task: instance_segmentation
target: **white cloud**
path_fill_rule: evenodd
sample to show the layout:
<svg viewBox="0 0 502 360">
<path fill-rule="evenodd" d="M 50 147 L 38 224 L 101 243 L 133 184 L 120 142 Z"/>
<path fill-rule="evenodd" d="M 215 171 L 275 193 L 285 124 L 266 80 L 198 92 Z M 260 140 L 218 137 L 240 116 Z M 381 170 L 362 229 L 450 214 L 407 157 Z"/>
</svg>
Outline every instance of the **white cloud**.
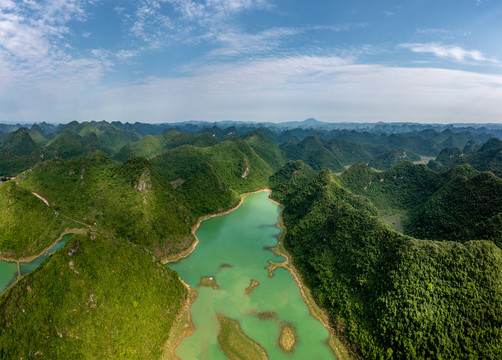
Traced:
<svg viewBox="0 0 502 360">
<path fill-rule="evenodd" d="M 183 77 L 169 78 L 147 78 L 135 84 L 90 91 L 83 89 L 76 93 L 64 85 L 25 90 L 25 97 L 16 97 L 12 89 L 1 89 L 0 99 L 16 98 L 3 107 L 0 103 L 0 118 L 23 121 L 44 120 L 60 121 L 97 119 L 158 122 L 196 119 L 212 121 L 226 119 L 264 121 L 300 120 L 312 116 L 325 121 L 410 121 L 433 122 L 502 122 L 502 109 L 499 102 L 502 97 L 502 76 L 431 68 L 405 68 L 368 64 L 357 64 L 349 60 L 337 57 L 291 56 L 194 68 Z M 54 115 L 54 109 L 60 112 Z"/>
<path fill-rule="evenodd" d="M 139 51 L 133 50 L 119 50 L 115 55 L 117 58 L 122 59 L 128 59 L 137 56 L 139 53 Z"/>
<path fill-rule="evenodd" d="M 448 59 L 455 62 L 462 63 L 474 62 L 477 63 L 498 63 L 497 60 L 488 58 L 481 52 L 477 50 L 467 50 L 459 46 L 454 46 L 435 43 L 413 43 L 411 44 L 401 44 L 400 46 L 408 49 L 416 53 L 430 53 L 440 58 Z"/>
<path fill-rule="evenodd" d="M 132 35 L 144 41 L 149 47 L 158 48 L 174 40 L 189 43 L 198 43 L 203 40 L 215 39 L 217 34 L 231 30 L 231 21 L 239 14 L 250 9 L 266 9 L 271 7 L 267 0 L 206 0 L 201 2 L 189 0 L 141 0 L 134 14 L 125 14 L 125 9 L 115 10 L 128 21 L 133 20 L 130 28 Z"/>
<path fill-rule="evenodd" d="M 304 31 L 300 29 L 290 28 L 273 28 L 254 34 L 244 33 L 235 29 L 230 29 L 225 32 L 215 34 L 215 40 L 220 46 L 209 52 L 208 56 L 233 56 L 247 54 L 257 54 L 273 50 L 273 49 L 277 48 L 284 39 L 298 34 Z"/>
<path fill-rule="evenodd" d="M 74 83 L 77 76 L 81 76 L 83 71 L 88 74 L 78 81 L 95 83 L 110 65 L 109 61 L 101 61 L 95 58 L 86 58 L 78 53 L 68 45 L 67 36 L 72 34 L 67 26 L 70 20 L 84 21 L 86 17 L 84 6 L 91 1 L 77 0 L 50 0 L 43 2 L 36 2 L 32 0 L 26 0 L 16 3 L 6 0 L 2 0 L 0 8 L 0 79 L 6 83 L 25 82 L 29 87 L 34 82 L 41 82 L 49 80 L 53 82 L 65 80 Z"/>
<path fill-rule="evenodd" d="M 384 15 L 389 17 L 394 16 L 394 12 L 388 11 L 382 11 L 382 12 Z"/>
<path fill-rule="evenodd" d="M 0 10 L 5 9 L 12 9 L 16 7 L 15 3 L 11 0 L 1 0 L 0 3 Z"/>
<path fill-rule="evenodd" d="M 230 28 L 214 33 L 210 38 L 215 42 L 216 46 L 206 57 L 232 56 L 249 55 L 249 54 L 260 55 L 264 53 L 276 51 L 281 45 L 291 39 L 300 35 L 310 35 L 320 31 L 339 32 L 349 31 L 353 29 L 368 27 L 366 23 L 353 23 L 349 24 L 329 25 L 321 25 L 297 27 L 276 27 L 252 34 L 244 32 L 236 28 Z"/>
</svg>

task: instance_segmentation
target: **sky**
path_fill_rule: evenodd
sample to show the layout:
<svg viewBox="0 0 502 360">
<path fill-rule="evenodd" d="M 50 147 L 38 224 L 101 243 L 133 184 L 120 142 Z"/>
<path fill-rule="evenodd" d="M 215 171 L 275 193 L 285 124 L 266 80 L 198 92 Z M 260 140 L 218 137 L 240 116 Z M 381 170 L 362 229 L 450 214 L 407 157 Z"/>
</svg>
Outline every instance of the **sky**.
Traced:
<svg viewBox="0 0 502 360">
<path fill-rule="evenodd" d="M 0 122 L 59 122 L 100 120 L 130 122 L 172 122 L 193 120 L 212 121 L 226 120 L 247 121 L 300 121 L 311 117 L 328 122 L 359 122 L 502 123 L 502 0 L 490 0 L 178 0 L 0 0 Z"/>
</svg>

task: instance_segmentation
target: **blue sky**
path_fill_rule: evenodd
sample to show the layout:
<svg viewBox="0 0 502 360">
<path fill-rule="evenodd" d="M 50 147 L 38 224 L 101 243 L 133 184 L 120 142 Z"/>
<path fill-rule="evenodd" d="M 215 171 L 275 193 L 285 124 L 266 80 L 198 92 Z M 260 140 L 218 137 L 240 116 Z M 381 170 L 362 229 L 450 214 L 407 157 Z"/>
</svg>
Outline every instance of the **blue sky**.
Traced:
<svg viewBox="0 0 502 360">
<path fill-rule="evenodd" d="M 327 122 L 350 121 L 360 122 L 397 121 L 446 123 L 461 122 L 502 122 L 502 2 L 495 0 L 336 1 L 332 0 L 0 0 L 0 121 L 38 122 L 42 121 L 57 122 L 96 120 L 140 122 L 167 122 L 193 120 L 292 121 L 313 117 Z"/>
</svg>

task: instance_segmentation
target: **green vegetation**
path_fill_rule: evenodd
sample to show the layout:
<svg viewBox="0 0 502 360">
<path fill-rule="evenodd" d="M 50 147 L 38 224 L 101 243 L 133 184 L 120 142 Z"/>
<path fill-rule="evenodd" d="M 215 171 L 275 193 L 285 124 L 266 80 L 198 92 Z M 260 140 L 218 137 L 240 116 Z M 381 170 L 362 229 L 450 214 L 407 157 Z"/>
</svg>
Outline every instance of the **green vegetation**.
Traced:
<svg viewBox="0 0 502 360">
<path fill-rule="evenodd" d="M 407 226 L 407 231 L 412 235 L 417 237 L 438 240 L 466 241 L 472 239 L 485 239 L 494 241 L 502 249 L 502 229 L 500 220 L 502 216 L 502 180 L 488 172 L 484 172 L 471 178 L 460 176 L 456 177 L 431 196 L 423 206 L 416 210 Z"/>
<path fill-rule="evenodd" d="M 67 228 L 75 228 L 82 227 L 82 225 L 57 215 L 59 214 L 43 202 L 29 191 L 12 181 L 0 184 L 0 234 L 0 256 L 4 258 L 18 259 L 42 252 L 45 248 L 49 247 L 61 234 Z"/>
<path fill-rule="evenodd" d="M 30 154 L 38 148 L 37 144 L 33 140 L 30 136 L 27 128 L 22 127 L 17 130 L 10 133 L 3 141 L 1 145 L 1 150 L 2 154 L 11 155 L 21 156 Z"/>
<path fill-rule="evenodd" d="M 420 156 L 410 151 L 408 151 L 402 148 L 398 148 L 386 153 L 375 156 L 367 165 L 378 170 L 385 170 L 390 168 L 404 161 L 410 161 L 412 162 L 421 160 Z"/>
<path fill-rule="evenodd" d="M 275 144 L 260 133 L 256 131 L 256 132 L 249 136 L 243 140 L 248 144 L 255 150 L 256 154 L 262 158 L 272 169 L 273 171 L 277 171 L 286 161 L 286 158 L 284 154 Z"/>
<path fill-rule="evenodd" d="M 36 270 L 22 278 L 16 285 L 0 297 L 0 308 L 2 312 L 0 319 L 0 358 L 36 358 L 55 359 L 59 358 L 88 359 L 102 358 L 119 359 L 157 359 L 168 336 L 171 325 L 186 296 L 186 291 L 178 279 L 178 275 L 157 261 L 152 261 L 152 255 L 137 246 L 118 241 L 108 235 L 95 233 L 90 236 L 74 235 L 64 248 L 53 255 Z"/>
<path fill-rule="evenodd" d="M 57 158 L 68 159 L 73 159 L 82 156 L 87 156 L 99 149 L 98 140 L 96 134 L 92 132 L 83 137 L 77 134 L 74 134 L 68 130 L 58 136 L 47 145 L 44 149 L 44 154 L 47 159 Z"/>
<path fill-rule="evenodd" d="M 198 284 L 197 288 L 204 287 L 210 287 L 215 290 L 219 290 L 220 288 L 213 277 L 201 277 L 200 283 Z"/>
<path fill-rule="evenodd" d="M 162 154 L 170 150 L 183 145 L 191 145 L 201 147 L 211 146 L 217 144 L 218 140 L 207 133 L 199 135 L 195 135 L 177 132 L 179 131 L 170 130 L 161 135 L 146 135 L 138 141 L 124 146 L 120 150 L 114 157 L 116 159 L 120 161 L 125 161 L 130 158 L 136 156 L 143 157 L 149 159 Z"/>
<path fill-rule="evenodd" d="M 29 155 L 19 156 L 4 153 L 0 153 L 0 172 L 1 176 L 13 177 L 24 171 L 33 167 L 34 165 L 43 160 L 43 153 L 39 148 Z"/>
<path fill-rule="evenodd" d="M 242 140 L 222 142 L 210 147 L 197 147 L 190 145 L 181 146 L 151 160 L 153 168 L 168 181 L 180 185 L 175 188 L 187 201 L 187 205 L 197 217 L 212 213 L 220 212 L 236 205 L 240 199 L 239 194 L 256 190 L 265 187 L 268 182 L 268 178 L 272 173 L 272 167 L 259 156 L 252 147 Z"/>
<path fill-rule="evenodd" d="M 299 189 L 305 187 L 316 175 L 315 171 L 303 162 L 298 160 L 296 161 L 291 161 L 283 166 L 274 174 L 269 178 L 270 185 L 274 190 L 274 197 L 277 201 L 282 202 L 288 198 Z"/>
<path fill-rule="evenodd" d="M 371 171 L 363 164 L 358 164 L 339 180 L 328 171 L 322 171 L 307 187 L 287 190 L 290 196 L 286 196 L 278 187 L 272 187 L 274 197 L 283 201 L 284 206 L 283 217 L 287 230 L 284 243 L 317 302 L 328 311 L 332 325 L 346 341 L 355 346 L 363 358 L 373 359 L 388 358 L 412 359 L 419 358 L 480 358 L 493 359 L 502 357 L 502 344 L 500 340 L 502 329 L 502 251 L 490 241 L 438 242 L 414 239 L 395 232 L 376 216 L 377 210 L 366 198 L 352 193 L 343 187 L 348 185 L 366 192 L 381 205 L 405 206 L 424 203 L 418 199 L 432 190 L 429 186 L 418 186 L 436 179 L 437 174 L 422 166 L 405 163 L 382 174 Z M 391 189 L 397 193 L 391 197 Z"/>
<path fill-rule="evenodd" d="M 502 176 L 502 141 L 496 138 L 491 138 L 479 148 L 472 142 L 467 145 L 464 149 L 465 152 L 461 151 L 457 148 L 443 149 L 434 161 L 429 164 L 430 168 L 436 171 L 445 171 L 456 165 L 463 164 L 469 164 L 474 168 L 480 171 L 490 171 L 498 176 Z"/>
<path fill-rule="evenodd" d="M 260 345 L 248 337 L 241 329 L 239 323 L 235 320 L 228 318 L 221 314 L 218 314 L 218 318 L 220 325 L 220 331 L 218 335 L 218 344 L 227 357 L 231 360 L 253 360 L 268 359 L 266 352 Z"/>
<path fill-rule="evenodd" d="M 18 125 L 0 125 L 0 176 L 18 176 L 15 180 L 0 184 L 0 256 L 18 258 L 40 253 L 68 229 L 88 230 L 90 235 L 75 235 L 66 246 L 0 296 L 0 358 L 159 358 L 172 323 L 187 295 L 177 276 L 157 261 L 189 249 L 194 240 L 191 230 L 199 217 L 235 207 L 243 193 L 271 186 L 274 198 L 284 204 L 285 246 L 317 303 L 326 309 L 335 330 L 365 358 L 502 358 L 502 179 L 502 142 L 479 130 L 458 131 L 429 129 L 389 134 L 402 125 L 382 126 L 380 130 L 345 130 L 262 128 L 235 124 L 226 128 L 213 125 L 185 124 L 175 127 L 163 125 L 90 122 L 60 125 L 38 124 L 29 130 Z M 237 322 L 220 316 L 221 330 L 218 340 L 229 358 L 267 358 L 263 350 L 243 333 Z M 427 166 L 411 164 L 413 153 L 438 157 Z M 380 218 L 384 217 L 406 235 L 394 231 Z M 343 171 L 348 164 L 354 164 L 338 178 L 330 170 Z M 291 331 L 283 330 L 280 337 L 291 340 Z M 392 168 L 378 173 L 365 164 L 381 169 Z M 34 192 L 48 200 L 47 206 Z"/>
<path fill-rule="evenodd" d="M 371 147 L 366 148 L 360 145 L 344 141 L 336 138 L 329 141 L 320 138 L 316 136 L 309 136 L 298 142 L 290 139 L 281 145 L 281 149 L 285 152 L 287 158 L 293 160 L 297 160 L 301 159 L 315 170 L 320 170 L 328 168 L 334 171 L 344 171 L 344 165 L 351 164 L 358 161 L 369 161 L 373 156 L 369 153 L 375 148 Z"/>
<path fill-rule="evenodd" d="M 38 165 L 31 171 L 18 176 L 20 185 L 31 191 L 35 192 L 47 199 L 58 213 L 92 227 L 106 230 L 115 237 L 146 246 L 155 251 L 157 256 L 164 256 L 181 251 L 190 246 L 194 240 L 189 228 L 195 223 L 195 219 L 186 207 L 183 199 L 175 195 L 171 186 L 154 171 L 147 160 L 139 158 L 132 159 L 120 166 L 116 166 L 100 151 L 89 156 L 67 161 L 59 160 L 47 161 Z"/>
<path fill-rule="evenodd" d="M 381 216 L 394 222 L 393 227 L 402 230 L 406 235 L 433 240 L 448 240 L 464 242 L 473 239 L 485 239 L 494 241 L 497 245 L 502 246 L 502 236 L 498 226 L 500 222 L 502 205 L 502 180 L 490 173 L 479 173 L 468 165 L 456 166 L 445 172 L 437 173 L 422 165 L 414 165 L 410 163 L 403 163 L 389 170 L 379 173 L 371 170 L 362 163 L 357 163 L 340 176 L 341 184 L 356 194 L 369 198 L 378 208 Z"/>
</svg>

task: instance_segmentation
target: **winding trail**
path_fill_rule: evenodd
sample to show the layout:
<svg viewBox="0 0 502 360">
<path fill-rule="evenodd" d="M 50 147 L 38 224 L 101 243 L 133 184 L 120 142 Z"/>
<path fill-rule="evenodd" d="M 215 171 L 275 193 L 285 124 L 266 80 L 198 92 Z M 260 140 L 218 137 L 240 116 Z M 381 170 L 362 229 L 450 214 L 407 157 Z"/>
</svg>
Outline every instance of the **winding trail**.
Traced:
<svg viewBox="0 0 502 360">
<path fill-rule="evenodd" d="M 40 195 L 34 192 L 32 192 L 32 194 L 41 200 L 48 206 L 50 207 L 50 205 L 47 199 L 46 199 Z"/>
</svg>

